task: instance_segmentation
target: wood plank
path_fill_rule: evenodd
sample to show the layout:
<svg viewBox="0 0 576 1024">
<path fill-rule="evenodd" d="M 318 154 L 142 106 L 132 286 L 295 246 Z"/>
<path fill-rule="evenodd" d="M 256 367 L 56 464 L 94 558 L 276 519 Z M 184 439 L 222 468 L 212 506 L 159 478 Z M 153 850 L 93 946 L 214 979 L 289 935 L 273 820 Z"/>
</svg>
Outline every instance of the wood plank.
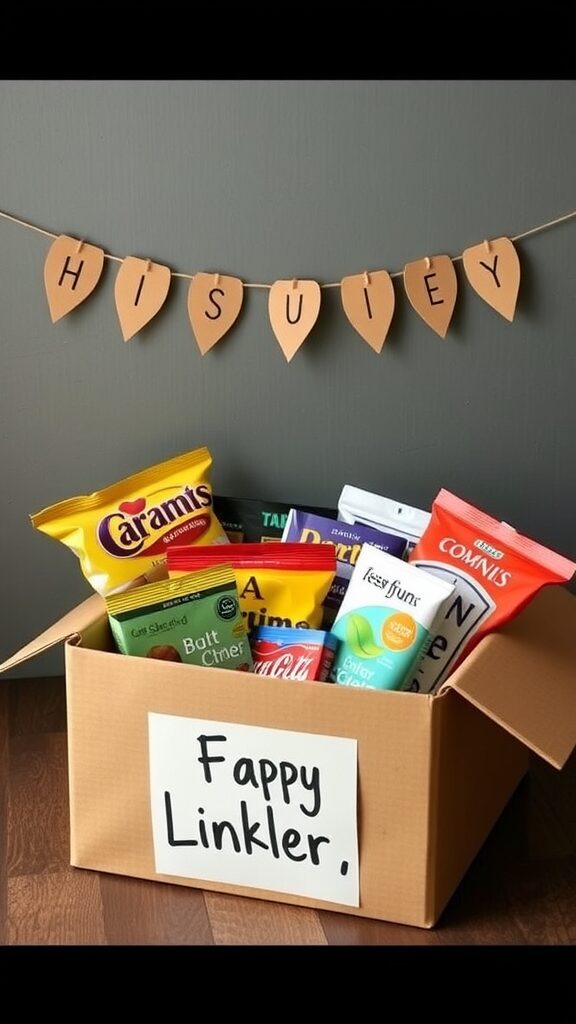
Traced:
<svg viewBox="0 0 576 1024">
<path fill-rule="evenodd" d="M 518 864 L 509 884 L 508 899 L 511 914 L 522 936 L 522 943 L 543 946 L 574 945 L 576 941 L 576 854 L 571 857 Z"/>
<path fill-rule="evenodd" d="M 9 879 L 8 890 L 9 911 L 8 924 L 8 943 L 14 945 L 100 945 L 105 943 L 105 938 L 99 880 L 97 873 L 68 868 L 68 870 L 49 874 L 29 874 Z"/>
<path fill-rule="evenodd" d="M 37 678 L 14 680 L 7 683 L 10 696 L 10 735 L 35 734 L 50 732 L 66 732 L 66 707 L 65 678 L 61 677 Z"/>
<path fill-rule="evenodd" d="M 434 931 L 413 927 L 334 913 L 326 911 L 319 911 L 319 919 L 330 945 L 366 946 L 370 945 L 425 946 L 438 945 L 438 938 Z"/>
<path fill-rule="evenodd" d="M 8 847 L 7 858 L 9 876 L 59 871 L 69 865 L 69 815 L 66 736 L 60 733 L 47 733 L 36 736 L 13 736 L 10 745 L 9 810 Z"/>
<path fill-rule="evenodd" d="M 553 908 L 555 899 L 561 898 L 569 914 L 569 900 L 561 892 L 563 881 L 558 877 L 558 892 L 552 894 L 549 889 L 553 874 L 545 868 L 570 854 L 566 836 L 545 800 L 541 798 L 535 776 L 532 770 L 512 798 L 448 905 L 436 928 L 439 941 L 444 944 L 487 945 L 513 945 L 540 944 L 545 930 L 543 919 Z M 534 913 L 534 928 L 528 927 L 528 918 L 522 912 L 524 886 L 527 892 L 532 886 L 530 902 Z M 558 920 L 550 925 L 549 934 L 557 934 L 564 926 Z"/>
<path fill-rule="evenodd" d="M 250 898 L 210 892 L 205 892 L 205 900 L 214 940 L 217 945 L 327 945 L 327 940 L 315 910 Z"/>
<path fill-rule="evenodd" d="M 562 771 L 558 771 L 539 759 L 534 758 L 533 771 L 536 786 L 545 797 L 569 839 L 571 850 L 576 854 L 576 750 L 572 755 Z"/>
<path fill-rule="evenodd" d="M 114 945 L 124 945 L 136 943 L 140 945 L 213 945 L 212 932 L 202 892 L 181 886 L 111 875 L 102 874 L 100 880 L 105 935 L 108 943 Z"/>
<path fill-rule="evenodd" d="M 0 684 L 0 945 L 5 945 L 7 940 L 7 867 L 8 805 L 9 751 L 8 716 L 8 688 Z"/>
</svg>

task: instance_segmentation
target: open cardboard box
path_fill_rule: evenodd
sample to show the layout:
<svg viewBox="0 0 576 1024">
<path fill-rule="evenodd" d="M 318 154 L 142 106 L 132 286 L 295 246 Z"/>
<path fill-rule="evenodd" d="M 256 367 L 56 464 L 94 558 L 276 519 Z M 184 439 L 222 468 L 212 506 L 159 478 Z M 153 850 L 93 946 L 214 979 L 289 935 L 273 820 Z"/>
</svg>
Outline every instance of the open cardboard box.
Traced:
<svg viewBox="0 0 576 1024">
<path fill-rule="evenodd" d="M 547 587 L 502 631 L 485 638 L 435 695 L 359 690 L 327 683 L 287 681 L 218 668 L 204 668 L 115 654 L 103 601 L 95 594 L 0 666 L 2 672 L 56 644 L 65 641 L 72 866 L 301 905 L 423 927 L 434 925 L 528 767 L 529 749 L 561 769 L 576 743 L 576 600 L 563 587 Z M 277 890 L 156 872 L 151 816 L 148 713 L 357 739 L 357 829 L 359 864 L 359 906 L 354 906 Z"/>
</svg>

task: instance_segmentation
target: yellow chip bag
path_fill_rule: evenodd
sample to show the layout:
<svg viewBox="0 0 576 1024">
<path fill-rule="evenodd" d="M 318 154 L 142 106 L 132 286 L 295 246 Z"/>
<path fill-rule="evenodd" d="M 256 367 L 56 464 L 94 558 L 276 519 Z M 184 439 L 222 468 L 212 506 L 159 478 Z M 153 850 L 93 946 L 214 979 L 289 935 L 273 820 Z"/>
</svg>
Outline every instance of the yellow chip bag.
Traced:
<svg viewBox="0 0 576 1024">
<path fill-rule="evenodd" d="M 210 477 L 212 455 L 205 446 L 146 469 L 92 494 L 70 498 L 30 516 L 33 527 L 67 545 L 80 560 L 82 572 L 93 588 L 103 596 L 124 588 L 140 577 L 146 582 L 146 575 L 153 567 L 165 562 L 170 544 L 229 544 L 228 538 L 213 511 L 213 499 Z"/>
<path fill-rule="evenodd" d="M 324 611 L 323 604 L 332 584 L 336 570 L 336 550 L 334 545 L 314 545 L 278 542 L 232 543 L 226 550 L 200 546 L 190 549 L 175 545 L 167 552 L 167 565 L 170 578 L 224 564 L 232 566 L 238 588 L 240 606 L 248 633 L 260 625 L 316 629 L 321 627 Z"/>
</svg>

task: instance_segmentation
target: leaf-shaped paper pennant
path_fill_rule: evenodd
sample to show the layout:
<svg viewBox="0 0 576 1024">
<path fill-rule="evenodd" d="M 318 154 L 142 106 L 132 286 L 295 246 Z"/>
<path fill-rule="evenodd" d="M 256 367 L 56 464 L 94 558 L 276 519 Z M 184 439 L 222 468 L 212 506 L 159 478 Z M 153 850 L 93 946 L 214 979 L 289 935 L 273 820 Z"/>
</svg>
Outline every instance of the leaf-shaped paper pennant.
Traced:
<svg viewBox="0 0 576 1024">
<path fill-rule="evenodd" d="M 54 323 L 84 301 L 96 287 L 102 273 L 104 261 L 104 253 L 102 249 L 65 235 L 61 235 L 54 241 L 49 250 L 44 265 L 44 281 L 52 322 Z"/>
<path fill-rule="evenodd" d="M 511 240 L 505 236 L 468 247 L 462 254 L 464 268 L 468 281 L 481 298 L 506 319 L 512 321 L 514 317 L 520 282 L 520 264 L 517 252 Z"/>
<path fill-rule="evenodd" d="M 383 653 L 383 649 L 374 642 L 372 630 L 370 623 L 365 617 L 359 614 L 351 614 L 346 622 L 345 635 L 345 641 L 355 655 L 362 658 L 373 658 Z"/>
<path fill-rule="evenodd" d="M 127 257 L 123 261 L 115 281 L 115 301 L 124 341 L 128 341 L 150 321 L 158 312 L 166 299 L 170 285 L 171 275 L 169 268 L 151 261 L 134 257 Z"/>
<path fill-rule="evenodd" d="M 457 278 L 451 258 L 446 255 L 437 255 L 409 263 L 404 267 L 404 286 L 411 305 L 427 324 L 441 337 L 445 337 L 455 306 L 457 291 Z"/>
<path fill-rule="evenodd" d="M 390 274 L 384 270 L 344 277 L 341 282 L 341 299 L 345 314 L 354 328 L 376 353 L 381 353 L 393 316 L 395 305 L 395 294 Z"/>
<path fill-rule="evenodd" d="M 278 280 L 271 286 L 269 296 L 269 317 L 273 331 L 288 361 L 292 359 L 296 352 L 312 329 L 318 317 L 321 301 L 321 290 L 319 284 L 312 280 L 297 280 Z"/>
<path fill-rule="evenodd" d="M 229 330 L 237 319 L 241 309 L 244 293 L 242 281 L 235 277 L 201 272 L 194 275 L 188 293 L 188 314 L 196 340 L 203 355 L 220 340 Z"/>
</svg>

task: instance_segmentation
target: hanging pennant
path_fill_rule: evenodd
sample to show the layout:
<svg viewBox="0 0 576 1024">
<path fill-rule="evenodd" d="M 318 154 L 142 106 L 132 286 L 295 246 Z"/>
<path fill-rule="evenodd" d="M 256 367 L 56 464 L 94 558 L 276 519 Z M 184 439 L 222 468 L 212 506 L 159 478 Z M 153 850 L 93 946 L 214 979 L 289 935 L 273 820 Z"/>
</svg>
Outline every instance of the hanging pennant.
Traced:
<svg viewBox="0 0 576 1024">
<path fill-rule="evenodd" d="M 188 291 L 188 314 L 196 340 L 203 355 L 220 340 L 229 330 L 237 319 L 241 309 L 244 293 L 242 281 L 235 277 L 200 272 L 194 275 Z"/>
<path fill-rule="evenodd" d="M 390 274 L 385 270 L 349 276 L 341 280 L 341 298 L 344 311 L 348 319 L 354 328 L 361 336 L 377 353 L 381 352 L 393 317 L 395 305 L 395 294 Z"/>
<path fill-rule="evenodd" d="M 296 352 L 312 329 L 318 317 L 321 301 L 321 290 L 319 284 L 312 280 L 293 280 L 278 280 L 270 287 L 269 300 L 269 317 L 273 331 L 288 361 L 292 359 Z"/>
<path fill-rule="evenodd" d="M 404 286 L 411 305 L 427 324 L 441 337 L 445 337 L 455 306 L 457 291 L 457 279 L 452 260 L 446 255 L 438 255 L 405 264 L 404 272 Z"/>
<path fill-rule="evenodd" d="M 124 342 L 128 341 L 150 321 L 158 312 L 166 299 L 170 285 L 171 275 L 168 267 L 146 260 L 134 257 L 127 257 L 123 261 L 116 278 L 114 291 L 116 307 L 122 331 Z"/>
<path fill-rule="evenodd" d="M 467 248 L 462 255 L 464 268 L 468 281 L 479 296 L 506 319 L 512 321 L 514 317 L 520 282 L 520 263 L 515 247 L 509 238 L 501 237 Z"/>
<path fill-rule="evenodd" d="M 52 322 L 56 322 L 85 300 L 95 288 L 100 278 L 104 263 L 104 253 L 102 249 L 65 235 L 60 235 L 50 247 L 44 265 L 44 281 Z"/>
</svg>

